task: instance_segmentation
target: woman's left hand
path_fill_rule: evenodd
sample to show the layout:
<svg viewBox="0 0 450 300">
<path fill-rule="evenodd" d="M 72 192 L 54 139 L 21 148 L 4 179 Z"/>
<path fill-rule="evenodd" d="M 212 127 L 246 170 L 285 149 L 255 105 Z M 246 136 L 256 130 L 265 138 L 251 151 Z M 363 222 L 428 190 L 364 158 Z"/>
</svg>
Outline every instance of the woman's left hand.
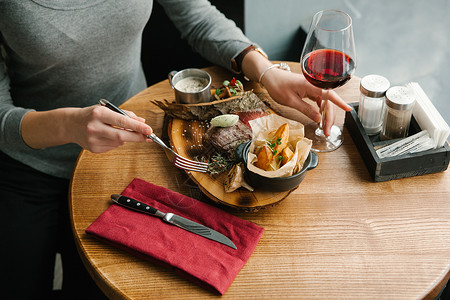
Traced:
<svg viewBox="0 0 450 300">
<path fill-rule="evenodd" d="M 308 82 L 302 74 L 291 72 L 277 68 L 266 69 L 273 64 L 257 51 L 251 51 L 245 55 L 242 61 L 242 70 L 246 76 L 255 82 L 258 82 L 263 72 L 265 72 L 261 79 L 261 85 L 262 83 L 272 98 L 279 103 L 296 109 L 317 123 L 321 122 L 321 105 L 325 111 L 323 115 L 323 128 L 325 135 L 329 135 L 335 120 L 335 105 L 346 111 L 353 110 L 335 91 L 329 90 L 327 95 L 325 95 L 326 91 L 314 86 Z M 315 101 L 316 105 L 312 105 L 304 100 L 305 97 Z M 328 98 L 327 105 L 323 105 L 323 100 Z"/>
<path fill-rule="evenodd" d="M 320 112 L 322 104 L 325 110 L 323 116 L 323 127 L 325 135 L 329 136 L 331 128 L 335 120 L 335 105 L 346 111 L 353 110 L 334 90 L 328 90 L 328 101 L 327 105 L 323 105 L 323 99 L 327 98 L 326 92 L 321 89 L 310 84 L 301 74 L 290 72 L 277 68 L 273 68 L 264 74 L 261 82 L 267 90 L 270 96 L 276 101 L 281 104 L 297 109 L 315 122 L 319 123 L 322 117 Z M 315 101 L 316 105 L 312 105 L 304 100 L 305 97 Z"/>
</svg>

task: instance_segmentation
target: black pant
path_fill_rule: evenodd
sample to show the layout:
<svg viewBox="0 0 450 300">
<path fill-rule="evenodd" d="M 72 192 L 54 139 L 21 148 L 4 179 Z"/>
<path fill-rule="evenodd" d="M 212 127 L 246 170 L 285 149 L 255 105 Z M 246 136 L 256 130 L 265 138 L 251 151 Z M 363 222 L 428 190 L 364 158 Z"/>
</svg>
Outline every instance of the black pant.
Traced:
<svg viewBox="0 0 450 300">
<path fill-rule="evenodd" d="M 69 180 L 58 178 L 42 173 L 19 162 L 0 152 L 0 289 L 0 293 L 4 299 L 51 299 L 55 293 L 52 292 L 55 258 L 57 252 L 61 253 L 63 265 L 63 287 L 60 298 L 65 299 L 101 299 L 105 297 L 96 286 L 85 269 L 77 252 L 70 224 L 68 205 L 68 194 Z"/>
</svg>

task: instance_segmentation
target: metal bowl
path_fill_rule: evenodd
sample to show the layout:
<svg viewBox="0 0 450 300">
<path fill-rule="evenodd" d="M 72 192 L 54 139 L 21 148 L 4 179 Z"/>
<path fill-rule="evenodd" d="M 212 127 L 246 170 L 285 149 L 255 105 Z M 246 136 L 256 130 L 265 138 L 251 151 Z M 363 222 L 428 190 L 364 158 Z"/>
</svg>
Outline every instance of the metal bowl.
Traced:
<svg viewBox="0 0 450 300">
<path fill-rule="evenodd" d="M 248 170 L 247 166 L 247 162 L 248 154 L 251 142 L 247 142 L 239 145 L 236 149 L 236 155 L 239 161 L 244 163 L 245 168 L 244 177 L 247 183 L 256 189 L 263 190 L 267 190 L 279 192 L 283 191 L 287 191 L 298 187 L 305 177 L 307 171 L 315 168 L 318 164 L 318 158 L 317 154 L 311 151 L 310 152 L 304 164 L 302 169 L 297 173 L 291 176 L 287 177 L 272 178 L 266 177 Z"/>
</svg>

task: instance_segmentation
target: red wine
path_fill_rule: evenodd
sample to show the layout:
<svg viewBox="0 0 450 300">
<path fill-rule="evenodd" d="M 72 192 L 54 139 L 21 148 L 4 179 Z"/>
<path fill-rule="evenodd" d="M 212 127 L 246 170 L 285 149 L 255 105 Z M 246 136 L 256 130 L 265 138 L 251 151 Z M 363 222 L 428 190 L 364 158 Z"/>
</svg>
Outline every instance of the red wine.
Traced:
<svg viewBox="0 0 450 300">
<path fill-rule="evenodd" d="M 332 89 L 343 85 L 350 79 L 355 67 L 355 63 L 352 58 L 340 51 L 328 49 L 319 49 L 321 50 L 316 50 L 308 54 L 303 58 L 302 65 L 302 70 L 305 77 L 312 85 L 325 89 Z"/>
</svg>

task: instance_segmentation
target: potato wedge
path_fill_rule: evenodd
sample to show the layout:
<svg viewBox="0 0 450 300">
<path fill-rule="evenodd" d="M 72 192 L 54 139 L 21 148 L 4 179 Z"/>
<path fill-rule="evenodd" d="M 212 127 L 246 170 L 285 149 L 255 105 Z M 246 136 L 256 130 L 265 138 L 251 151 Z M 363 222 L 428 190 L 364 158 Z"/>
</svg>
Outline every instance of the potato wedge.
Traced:
<svg viewBox="0 0 450 300">
<path fill-rule="evenodd" d="M 273 149 L 276 155 L 282 152 L 282 150 L 286 148 L 289 138 L 289 127 L 287 123 L 286 123 L 282 125 L 281 125 L 275 133 L 274 137 L 272 138 L 272 142 L 274 145 Z"/>
<path fill-rule="evenodd" d="M 264 145 L 259 152 L 257 156 L 257 160 L 254 164 L 255 166 L 259 168 L 267 171 L 271 170 L 271 164 L 273 160 L 273 155 L 272 151 L 269 146 L 265 145 Z"/>
<path fill-rule="evenodd" d="M 294 155 L 294 152 L 288 147 L 287 147 L 283 149 L 280 155 L 281 155 L 282 159 L 280 159 L 281 161 L 280 167 L 284 166 L 285 164 L 291 160 Z"/>
</svg>

